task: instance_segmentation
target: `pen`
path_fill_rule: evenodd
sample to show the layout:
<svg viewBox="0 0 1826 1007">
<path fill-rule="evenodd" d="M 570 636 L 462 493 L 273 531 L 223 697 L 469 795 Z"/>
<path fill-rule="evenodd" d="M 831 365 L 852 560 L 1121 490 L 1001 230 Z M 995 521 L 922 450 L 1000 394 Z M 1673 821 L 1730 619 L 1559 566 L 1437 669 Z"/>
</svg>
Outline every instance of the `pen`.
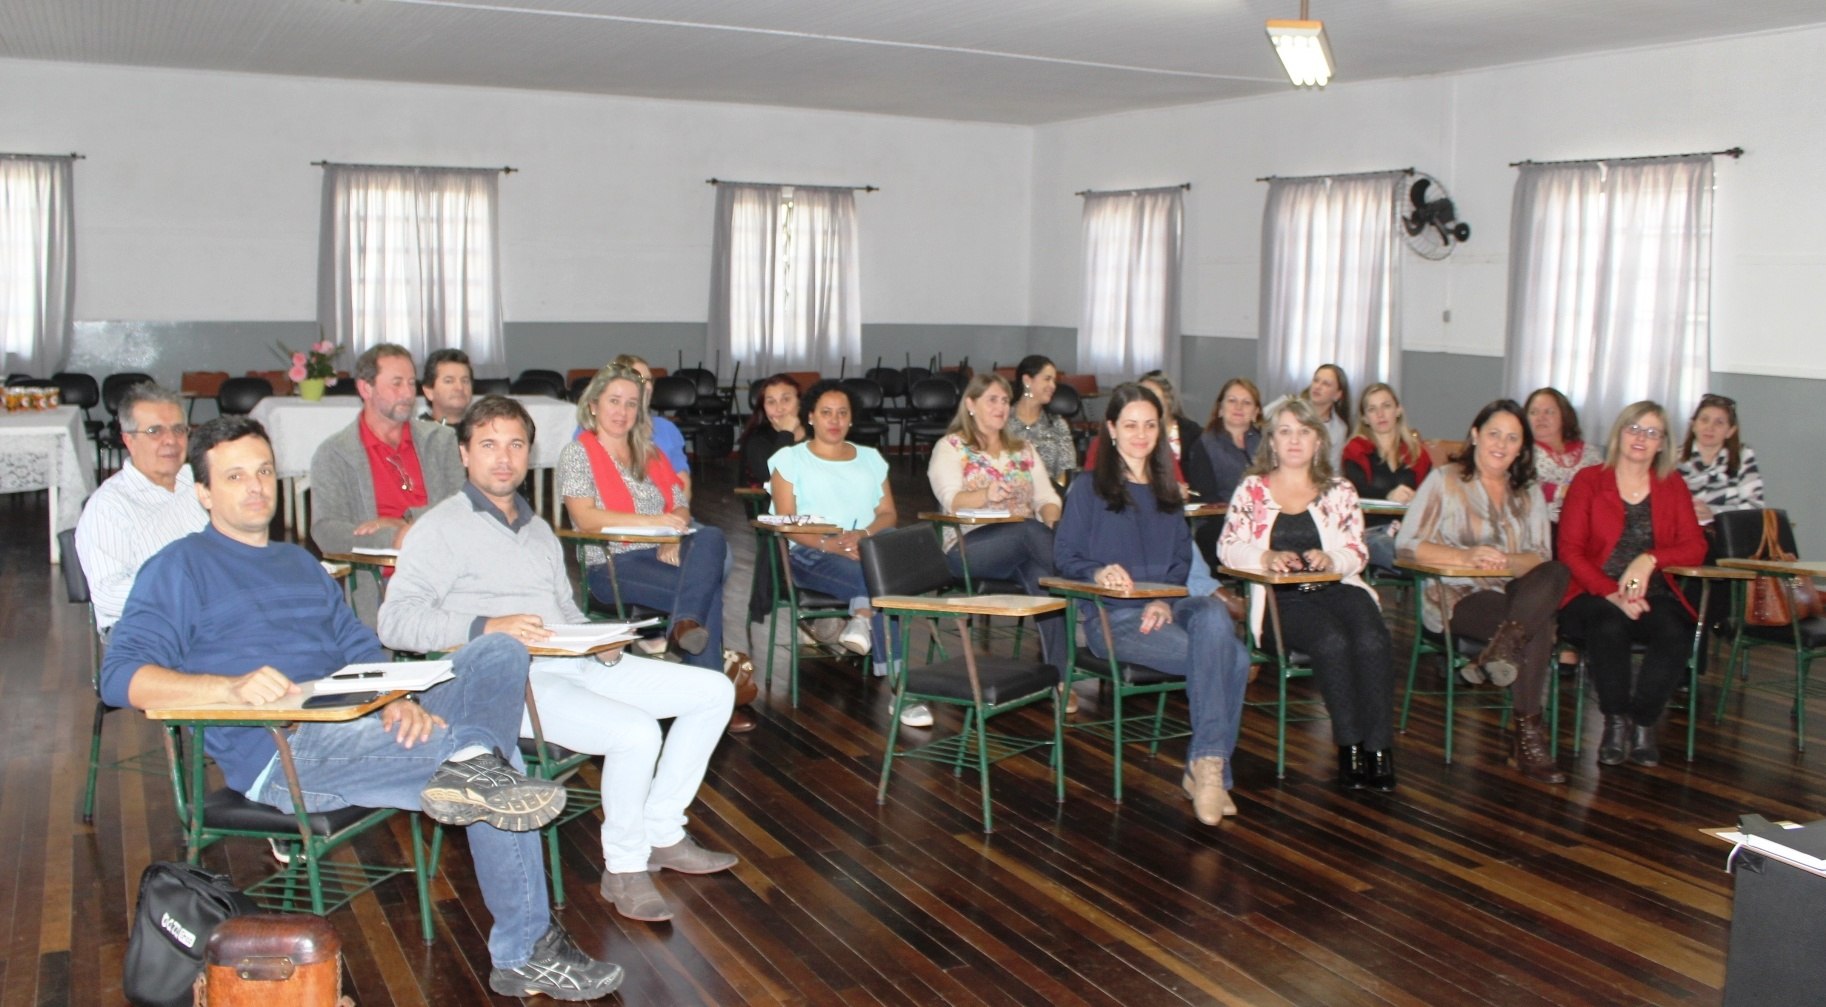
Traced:
<svg viewBox="0 0 1826 1007">
<path fill-rule="evenodd" d="M 334 680 L 350 680 L 383 677 L 386 672 L 378 670 L 372 670 L 370 671 L 337 673 L 328 677 Z"/>
</svg>

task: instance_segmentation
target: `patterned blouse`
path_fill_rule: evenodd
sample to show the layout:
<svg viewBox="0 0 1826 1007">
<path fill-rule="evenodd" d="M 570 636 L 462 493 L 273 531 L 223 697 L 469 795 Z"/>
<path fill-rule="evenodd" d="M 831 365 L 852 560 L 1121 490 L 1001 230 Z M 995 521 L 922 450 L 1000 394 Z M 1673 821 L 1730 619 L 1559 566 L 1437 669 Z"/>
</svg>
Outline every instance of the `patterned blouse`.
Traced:
<svg viewBox="0 0 1826 1007">
<path fill-rule="evenodd" d="M 1017 454 L 990 455 L 967 444 L 961 436 L 951 433 L 934 445 L 928 468 L 928 476 L 936 499 L 943 511 L 954 512 L 953 501 L 960 492 L 985 488 L 991 483 L 1000 483 L 1008 490 L 1008 498 L 999 507 L 1018 517 L 1036 517 L 1046 505 L 1061 506 L 1061 501 L 1034 446 L 1030 444 Z M 955 531 L 947 525 L 944 529 L 944 546 L 949 550 L 954 543 Z M 964 527 L 965 533 L 986 525 Z"/>
<path fill-rule="evenodd" d="M 1486 544 L 1507 553 L 1536 553 L 1544 559 L 1552 559 L 1552 534 L 1544 495 L 1539 484 L 1531 484 L 1522 492 L 1509 491 L 1501 511 L 1496 509 L 1478 477 L 1465 482 L 1460 464 L 1445 464 L 1431 473 L 1414 496 L 1396 539 L 1398 558 L 1416 559 L 1416 547 L 1423 542 L 1465 550 Z M 1437 578 L 1430 580 L 1423 602 L 1424 621 L 1429 631 L 1442 632 L 1442 605 L 1448 595 L 1454 608 L 1462 599 L 1480 590 L 1502 590 L 1511 578 L 1489 577 L 1485 578 Z"/>
<path fill-rule="evenodd" d="M 1727 473 L 1729 453 L 1721 449 L 1712 463 L 1707 464 L 1697 450 L 1687 459 L 1679 463 L 1677 470 L 1685 480 L 1695 500 L 1708 506 L 1714 513 L 1764 507 L 1764 485 L 1752 449 L 1746 445 L 1741 447 L 1739 472 L 1734 479 Z"/>
<path fill-rule="evenodd" d="M 1239 569 L 1263 570 L 1263 556 L 1271 547 L 1273 527 L 1283 508 L 1273 496 L 1263 475 L 1247 475 L 1232 496 L 1218 548 L 1221 563 Z M 1376 596 L 1359 574 L 1368 564 L 1368 553 L 1363 541 L 1364 521 L 1357 492 L 1346 479 L 1337 479 L 1308 506 L 1333 570 L 1342 575 L 1343 582 Z M 1260 636 L 1266 596 L 1262 585 L 1251 585 L 1251 629 Z"/>
<path fill-rule="evenodd" d="M 587 451 L 581 443 L 574 440 L 565 445 L 561 452 L 558 467 L 558 490 L 561 496 L 591 499 L 594 507 L 603 508 L 604 504 L 597 492 L 595 481 Z M 636 474 L 616 461 L 616 467 L 635 505 L 635 513 L 642 515 L 659 515 L 665 511 L 663 493 L 642 473 Z M 603 564 L 607 558 L 603 545 L 584 545 L 583 562 L 586 567 Z M 658 547 L 651 544 L 621 543 L 607 543 L 607 553 L 619 554 Z M 678 506 L 688 506 L 686 490 L 681 486 L 675 490 L 675 500 Z"/>
<path fill-rule="evenodd" d="M 1560 452 L 1552 452 L 1537 441 L 1535 445 L 1536 482 L 1549 506 L 1549 521 L 1558 522 L 1565 489 L 1579 470 L 1603 463 L 1602 450 L 1592 443 L 1580 441 L 1568 442 Z"/>
<path fill-rule="evenodd" d="M 1043 411 L 1038 422 L 1030 426 L 1021 420 L 1015 410 L 1011 409 L 1004 429 L 1008 436 L 1023 439 L 1032 444 L 1049 474 L 1056 479 L 1063 479 L 1069 472 L 1078 468 L 1076 446 L 1069 427 L 1062 417 Z"/>
</svg>

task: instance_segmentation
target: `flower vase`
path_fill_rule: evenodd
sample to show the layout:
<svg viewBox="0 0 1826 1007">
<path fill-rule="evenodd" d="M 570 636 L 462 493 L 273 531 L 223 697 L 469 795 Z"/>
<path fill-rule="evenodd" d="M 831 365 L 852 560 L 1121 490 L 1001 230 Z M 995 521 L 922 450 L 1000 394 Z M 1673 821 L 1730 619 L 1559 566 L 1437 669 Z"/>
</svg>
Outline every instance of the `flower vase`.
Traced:
<svg viewBox="0 0 1826 1007">
<path fill-rule="evenodd" d="M 325 393 L 325 380 L 320 378 L 307 378 L 297 383 L 299 397 L 306 401 L 317 401 L 323 398 Z"/>
</svg>

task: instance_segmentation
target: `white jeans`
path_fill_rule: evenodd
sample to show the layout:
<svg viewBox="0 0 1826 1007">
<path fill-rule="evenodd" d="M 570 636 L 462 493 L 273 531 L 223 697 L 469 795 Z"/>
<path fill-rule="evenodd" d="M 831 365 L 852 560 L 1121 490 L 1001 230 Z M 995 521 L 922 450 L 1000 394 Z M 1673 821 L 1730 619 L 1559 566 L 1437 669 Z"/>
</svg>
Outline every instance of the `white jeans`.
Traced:
<svg viewBox="0 0 1826 1007">
<path fill-rule="evenodd" d="M 651 848 L 673 845 L 684 837 L 685 811 L 703 780 L 709 758 L 725 730 L 733 708 L 734 688 L 725 676 L 715 671 L 650 659 L 626 652 L 616 665 L 605 665 L 592 658 L 537 658 L 532 661 L 530 679 L 546 740 L 577 752 L 605 755 L 602 777 L 604 861 L 609 872 L 626 873 L 645 870 Z M 658 720 L 675 718 L 663 740 Z M 532 736 L 530 717 L 523 717 L 522 737 Z"/>
</svg>

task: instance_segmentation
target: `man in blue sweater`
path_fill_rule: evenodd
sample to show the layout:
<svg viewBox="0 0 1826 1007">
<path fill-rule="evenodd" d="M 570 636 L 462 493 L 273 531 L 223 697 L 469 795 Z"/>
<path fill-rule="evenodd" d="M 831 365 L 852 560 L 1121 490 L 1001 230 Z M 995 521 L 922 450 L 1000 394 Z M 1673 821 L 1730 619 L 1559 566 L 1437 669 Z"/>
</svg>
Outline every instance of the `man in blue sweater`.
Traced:
<svg viewBox="0 0 1826 1007">
<path fill-rule="evenodd" d="M 194 430 L 188 448 L 198 498 L 210 515 L 210 526 L 159 551 L 141 570 L 109 645 L 102 672 L 103 697 L 112 705 L 155 710 L 234 702 L 260 706 L 279 701 L 347 664 L 387 659 L 374 633 L 358 621 L 316 559 L 299 547 L 267 538 L 277 498 L 272 448 L 259 422 L 226 416 Z M 564 807 L 562 787 L 523 776 L 499 754 L 516 750 L 530 657 L 510 636 L 492 635 L 471 643 L 456 656 L 454 679 L 350 723 L 302 723 L 289 740 L 306 803 L 315 812 L 348 806 L 418 808 L 441 823 L 468 826 L 477 880 L 495 923 L 489 941 L 494 991 L 511 996 L 542 994 L 579 1001 L 605 995 L 621 982 L 621 967 L 588 958 L 550 918 L 538 830 Z M 210 730 L 206 744 L 232 790 L 289 812 L 293 802 L 270 735 L 253 727 Z"/>
</svg>

